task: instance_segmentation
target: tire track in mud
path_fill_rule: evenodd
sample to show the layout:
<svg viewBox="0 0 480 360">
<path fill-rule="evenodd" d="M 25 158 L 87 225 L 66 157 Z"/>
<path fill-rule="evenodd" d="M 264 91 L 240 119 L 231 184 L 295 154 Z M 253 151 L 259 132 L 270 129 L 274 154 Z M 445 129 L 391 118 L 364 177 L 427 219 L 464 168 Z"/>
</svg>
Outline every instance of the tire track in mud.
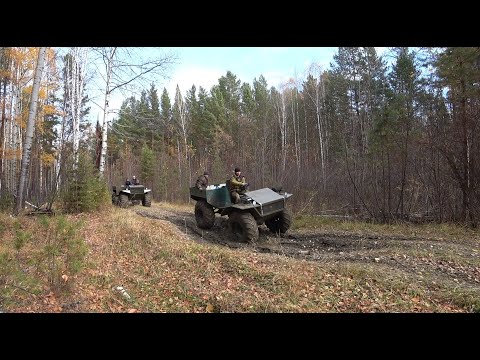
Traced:
<svg viewBox="0 0 480 360">
<path fill-rule="evenodd" d="M 254 243 L 240 243 L 234 240 L 228 229 L 227 218 L 216 215 L 214 226 L 208 230 L 198 229 L 193 213 L 153 207 L 134 211 L 139 215 L 150 218 L 168 221 L 176 225 L 179 230 L 198 242 L 215 244 L 235 249 L 240 248 L 261 253 L 270 253 L 294 258 L 320 262 L 365 263 L 386 266 L 398 271 L 410 274 L 418 279 L 428 276 L 434 279 L 479 290 L 480 296 L 480 249 L 478 244 L 453 242 L 446 240 L 440 240 L 416 237 L 403 237 L 349 234 L 340 234 L 326 233 L 320 230 L 312 231 L 290 230 L 285 234 L 279 236 L 270 232 L 264 225 L 259 226 L 259 240 Z M 451 252 L 459 254 L 468 259 L 468 263 L 464 264 L 446 261 L 433 255 L 429 256 L 417 255 L 425 252 L 430 254 L 440 250 L 444 252 Z"/>
<path fill-rule="evenodd" d="M 186 212 L 178 211 L 173 211 L 161 209 L 151 209 L 147 210 L 143 209 L 134 211 L 139 215 L 145 217 L 168 221 L 174 224 L 181 232 L 186 234 L 196 241 L 204 243 L 213 243 L 223 245 L 232 248 L 240 248 L 247 247 L 248 244 L 240 243 L 232 241 L 229 237 L 226 219 L 218 217 L 216 217 L 214 226 L 208 230 L 201 229 L 197 227 L 194 215 Z"/>
</svg>

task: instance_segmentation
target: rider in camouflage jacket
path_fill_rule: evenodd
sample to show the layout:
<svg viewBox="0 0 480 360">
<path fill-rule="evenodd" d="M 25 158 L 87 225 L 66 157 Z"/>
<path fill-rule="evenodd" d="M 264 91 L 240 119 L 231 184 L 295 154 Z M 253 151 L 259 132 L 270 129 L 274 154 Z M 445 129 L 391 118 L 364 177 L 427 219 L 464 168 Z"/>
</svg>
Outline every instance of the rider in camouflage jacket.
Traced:
<svg viewBox="0 0 480 360">
<path fill-rule="evenodd" d="M 241 175 L 241 170 L 237 167 L 234 172 L 236 172 L 232 176 L 230 180 L 230 189 L 232 201 L 236 204 L 240 202 L 240 194 L 244 194 L 248 185 L 245 180 L 245 177 Z"/>
</svg>

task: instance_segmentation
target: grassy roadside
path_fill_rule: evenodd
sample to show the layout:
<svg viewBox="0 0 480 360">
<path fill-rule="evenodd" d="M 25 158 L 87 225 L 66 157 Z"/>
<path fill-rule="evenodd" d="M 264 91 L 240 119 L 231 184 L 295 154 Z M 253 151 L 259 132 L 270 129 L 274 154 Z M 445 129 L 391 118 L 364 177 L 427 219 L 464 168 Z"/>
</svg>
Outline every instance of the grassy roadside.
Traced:
<svg viewBox="0 0 480 360">
<path fill-rule="evenodd" d="M 475 230 L 462 226 L 450 224 L 436 224 L 432 223 L 426 224 L 410 224 L 406 223 L 388 224 L 380 224 L 370 223 L 317 216 L 303 215 L 295 218 L 294 224 L 292 229 L 311 230 L 318 230 L 331 233 L 338 233 L 361 234 L 367 236 L 376 236 L 403 237 L 414 238 L 418 237 L 436 240 L 461 241 L 470 241 L 478 244 L 480 241 L 480 234 Z"/>
</svg>

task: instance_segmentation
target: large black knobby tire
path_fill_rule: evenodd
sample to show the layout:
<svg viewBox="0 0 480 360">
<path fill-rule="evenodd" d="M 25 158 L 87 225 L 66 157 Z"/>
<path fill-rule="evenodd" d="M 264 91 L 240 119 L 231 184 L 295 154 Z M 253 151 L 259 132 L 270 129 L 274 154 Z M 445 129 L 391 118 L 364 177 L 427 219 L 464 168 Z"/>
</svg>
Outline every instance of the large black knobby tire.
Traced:
<svg viewBox="0 0 480 360">
<path fill-rule="evenodd" d="M 142 200 L 142 205 L 146 207 L 151 207 L 151 205 L 152 197 L 151 192 L 149 192 L 145 194 L 143 199 Z"/>
<path fill-rule="evenodd" d="M 119 206 L 123 208 L 124 208 L 128 207 L 129 199 L 128 195 L 126 194 L 121 193 L 119 196 Z"/>
<path fill-rule="evenodd" d="M 113 205 L 117 205 L 118 201 L 118 198 L 114 192 L 112 195 L 112 203 Z"/>
<path fill-rule="evenodd" d="M 273 218 L 266 221 L 265 222 L 266 226 L 268 227 L 270 231 L 276 233 L 281 232 L 279 233 L 284 233 L 290 228 L 292 221 L 292 214 L 289 209 L 285 208 L 280 213 Z"/>
<path fill-rule="evenodd" d="M 195 208 L 195 214 L 196 222 L 198 227 L 204 229 L 209 229 L 213 227 L 215 220 L 215 215 L 213 207 L 204 200 L 196 201 Z"/>
<path fill-rule="evenodd" d="M 253 215 L 247 212 L 233 212 L 229 217 L 229 227 L 234 236 L 235 240 L 242 242 L 255 242 L 259 236 L 259 232 L 257 222 L 253 216 Z"/>
</svg>

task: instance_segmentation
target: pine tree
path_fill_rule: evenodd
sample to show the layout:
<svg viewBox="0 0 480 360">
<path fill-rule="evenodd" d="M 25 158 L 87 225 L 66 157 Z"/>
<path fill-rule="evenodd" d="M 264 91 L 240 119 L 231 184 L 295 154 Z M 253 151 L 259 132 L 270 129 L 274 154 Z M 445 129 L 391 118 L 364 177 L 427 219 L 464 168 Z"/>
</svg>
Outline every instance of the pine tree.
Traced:
<svg viewBox="0 0 480 360">
<path fill-rule="evenodd" d="M 153 182 L 154 168 L 154 154 L 152 150 L 145 144 L 142 148 L 141 161 L 141 177 L 143 183 L 146 184 L 150 184 Z"/>
<path fill-rule="evenodd" d="M 165 138 L 164 143 L 168 139 L 172 139 L 173 137 L 172 111 L 171 103 L 169 95 L 165 87 L 161 97 L 161 111 L 160 116 L 162 124 L 163 129 L 162 133 L 163 133 Z"/>
<path fill-rule="evenodd" d="M 480 156 L 480 145 L 478 140 L 478 108 L 480 104 L 480 93 L 478 86 L 480 75 L 480 48 L 467 48 L 446 48 L 438 57 L 436 63 L 439 86 L 448 88 L 446 101 L 450 109 L 448 123 L 443 129 L 443 134 L 438 138 L 441 140 L 439 149 L 448 164 L 462 194 L 462 219 L 473 226 L 477 226 L 480 216 L 480 190 L 480 166 L 479 162 Z"/>
<path fill-rule="evenodd" d="M 151 147 L 153 151 L 155 148 L 154 144 L 158 142 L 162 139 L 163 135 L 163 131 L 160 110 L 160 103 L 156 88 L 152 82 L 150 89 L 148 93 L 148 98 L 150 107 L 149 118 L 150 127 L 149 128 L 150 131 Z"/>
</svg>

